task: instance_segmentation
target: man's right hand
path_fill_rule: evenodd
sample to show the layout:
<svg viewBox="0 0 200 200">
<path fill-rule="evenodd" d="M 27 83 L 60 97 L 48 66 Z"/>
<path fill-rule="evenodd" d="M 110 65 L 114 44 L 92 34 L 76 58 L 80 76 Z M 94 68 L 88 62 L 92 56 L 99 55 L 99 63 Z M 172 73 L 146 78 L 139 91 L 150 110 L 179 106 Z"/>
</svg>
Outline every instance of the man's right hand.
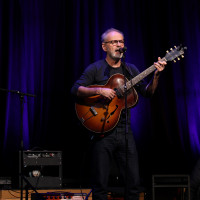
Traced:
<svg viewBox="0 0 200 200">
<path fill-rule="evenodd" d="M 116 92 L 112 89 L 108 88 L 98 88 L 98 94 L 109 99 L 110 100 L 111 100 L 116 96 Z"/>
</svg>

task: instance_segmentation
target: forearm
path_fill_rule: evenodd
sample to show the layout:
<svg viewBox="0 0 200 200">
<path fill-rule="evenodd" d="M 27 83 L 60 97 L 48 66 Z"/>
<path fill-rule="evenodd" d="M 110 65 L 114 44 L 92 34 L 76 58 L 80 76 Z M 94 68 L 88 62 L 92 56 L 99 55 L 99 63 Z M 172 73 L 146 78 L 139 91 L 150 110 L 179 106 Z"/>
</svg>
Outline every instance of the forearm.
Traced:
<svg viewBox="0 0 200 200">
<path fill-rule="evenodd" d="M 154 76 L 151 82 L 147 85 L 146 90 L 148 95 L 152 96 L 155 92 L 156 88 L 157 88 L 160 75 L 160 73 L 164 70 L 166 63 L 167 65 L 166 61 L 162 61 L 160 57 L 158 58 L 158 62 L 155 62 L 154 65 L 157 69 L 154 74 Z"/>
<path fill-rule="evenodd" d="M 151 96 L 154 94 L 158 85 L 160 74 L 161 73 L 155 73 L 154 76 L 150 82 L 147 86 L 146 89 L 148 94 Z"/>
<path fill-rule="evenodd" d="M 80 97 L 84 97 L 84 96 L 86 97 L 96 95 L 100 95 L 104 97 L 109 99 L 109 100 L 113 99 L 116 95 L 115 91 L 113 89 L 107 88 L 97 87 L 93 87 L 87 88 L 89 87 L 80 86 L 78 89 L 77 96 Z"/>
<path fill-rule="evenodd" d="M 77 94 L 77 96 L 81 97 L 88 96 L 99 95 L 100 93 L 100 88 L 96 87 L 92 88 L 94 87 L 89 88 L 89 87 L 80 86 L 78 89 Z"/>
</svg>

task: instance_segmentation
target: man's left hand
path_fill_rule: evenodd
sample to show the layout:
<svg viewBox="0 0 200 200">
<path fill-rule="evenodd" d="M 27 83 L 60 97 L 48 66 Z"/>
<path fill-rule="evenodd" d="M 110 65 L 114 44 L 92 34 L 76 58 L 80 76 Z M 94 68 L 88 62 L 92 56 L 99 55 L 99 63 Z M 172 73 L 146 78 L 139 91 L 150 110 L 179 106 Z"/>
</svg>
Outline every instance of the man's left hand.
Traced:
<svg viewBox="0 0 200 200">
<path fill-rule="evenodd" d="M 166 65 L 167 65 L 167 62 L 165 61 L 161 61 L 161 59 L 162 58 L 158 57 L 158 61 L 154 63 L 154 66 L 158 69 L 155 71 L 155 75 L 157 75 L 162 71 L 164 70 Z"/>
</svg>

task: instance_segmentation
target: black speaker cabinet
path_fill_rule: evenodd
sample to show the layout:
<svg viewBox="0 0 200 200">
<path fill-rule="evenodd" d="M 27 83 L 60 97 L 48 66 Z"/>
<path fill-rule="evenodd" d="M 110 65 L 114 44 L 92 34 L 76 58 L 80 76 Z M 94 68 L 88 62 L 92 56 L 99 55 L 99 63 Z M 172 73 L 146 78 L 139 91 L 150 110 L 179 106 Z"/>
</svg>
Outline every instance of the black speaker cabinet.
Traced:
<svg viewBox="0 0 200 200">
<path fill-rule="evenodd" d="M 22 174 L 23 178 L 23 187 L 29 186 L 29 182 L 34 188 L 38 189 L 53 188 L 61 188 L 62 186 L 62 152 L 60 151 L 23 151 L 22 155 L 20 151 L 19 153 L 19 174 Z M 19 185 L 21 188 L 21 177 L 19 180 Z M 21 167 L 21 163 L 23 163 L 23 167 Z M 20 160 L 22 156 L 23 160 Z"/>
<path fill-rule="evenodd" d="M 153 200 L 161 200 L 159 199 L 166 200 L 190 200 L 190 179 L 189 175 L 153 175 L 152 180 L 152 190 Z"/>
</svg>

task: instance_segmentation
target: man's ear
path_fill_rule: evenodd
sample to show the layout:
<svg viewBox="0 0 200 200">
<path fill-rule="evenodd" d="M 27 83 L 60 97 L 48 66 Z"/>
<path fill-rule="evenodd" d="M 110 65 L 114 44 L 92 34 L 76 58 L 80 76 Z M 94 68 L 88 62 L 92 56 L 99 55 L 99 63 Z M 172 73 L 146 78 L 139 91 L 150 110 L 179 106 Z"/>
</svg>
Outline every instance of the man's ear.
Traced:
<svg viewBox="0 0 200 200">
<path fill-rule="evenodd" d="M 107 48 L 105 44 L 106 43 L 102 43 L 102 47 L 103 51 L 107 52 Z"/>
</svg>

